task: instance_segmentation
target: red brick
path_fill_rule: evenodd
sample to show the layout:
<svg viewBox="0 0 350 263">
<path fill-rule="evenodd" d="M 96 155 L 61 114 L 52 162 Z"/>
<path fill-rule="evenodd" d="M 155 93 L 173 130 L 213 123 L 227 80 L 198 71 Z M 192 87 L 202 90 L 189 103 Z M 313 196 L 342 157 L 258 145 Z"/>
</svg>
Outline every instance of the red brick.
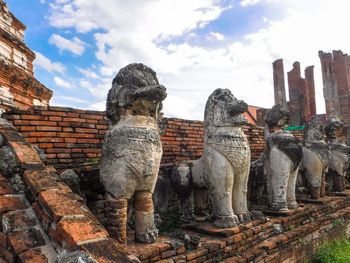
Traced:
<svg viewBox="0 0 350 263">
<path fill-rule="evenodd" d="M 21 131 L 35 131 L 36 129 L 36 127 L 34 126 L 20 126 L 19 129 Z"/>
<path fill-rule="evenodd" d="M 41 116 L 37 115 L 23 115 L 22 114 L 21 119 L 26 120 L 40 120 L 41 118 Z"/>
<path fill-rule="evenodd" d="M 55 180 L 47 171 L 43 170 L 44 171 L 38 170 L 40 171 L 34 170 L 26 170 L 23 175 L 24 180 L 34 194 L 39 194 L 39 192 L 52 189 L 60 189 L 59 185 Z"/>
<path fill-rule="evenodd" d="M 87 134 L 92 133 L 98 133 L 98 130 L 96 129 L 80 128 L 76 128 L 75 131 L 79 133 L 89 133 Z"/>
<path fill-rule="evenodd" d="M 43 254 L 42 254 L 40 249 L 33 249 L 25 252 L 23 252 L 19 254 L 19 258 L 21 263 L 47 263 L 48 261 L 47 257 Z"/>
<path fill-rule="evenodd" d="M 36 130 L 41 131 L 59 131 L 57 132 L 61 131 L 61 127 L 58 127 L 54 126 L 56 127 L 48 126 L 36 126 Z"/>
<path fill-rule="evenodd" d="M 5 181 L 0 181 L 0 195 L 11 194 L 13 194 L 13 190 L 9 184 Z"/>
<path fill-rule="evenodd" d="M 84 216 L 84 217 L 65 218 L 61 219 L 57 226 L 57 232 L 66 240 L 68 244 L 72 247 L 83 244 L 90 240 L 95 240 L 109 237 L 108 236 L 108 233 L 102 226 L 97 224 L 90 219 Z"/>
<path fill-rule="evenodd" d="M 55 222 L 59 221 L 61 217 L 66 216 L 80 215 L 84 215 L 85 213 L 82 208 L 87 211 L 86 207 L 82 205 L 80 201 L 77 200 L 78 196 L 70 192 L 65 192 L 58 190 L 49 190 L 40 192 L 39 197 L 39 202 L 45 209 L 53 218 Z"/>
<path fill-rule="evenodd" d="M 92 258 L 97 262 L 102 263 L 125 262 L 130 262 L 130 259 L 126 256 L 124 252 L 122 252 L 119 245 L 117 247 L 115 240 L 108 238 L 108 239 L 82 245 L 82 249 L 88 253 L 89 253 Z"/>
<path fill-rule="evenodd" d="M 69 122 L 78 122 L 82 123 L 87 121 L 86 120 L 81 118 L 75 118 L 67 117 L 62 119 L 64 120 L 62 121 Z"/>
<path fill-rule="evenodd" d="M 32 137 L 56 137 L 56 132 L 29 132 L 29 136 Z"/>
<path fill-rule="evenodd" d="M 13 211 L 5 214 L 2 217 L 8 228 L 7 231 L 11 231 L 20 230 L 24 228 L 30 227 L 35 225 L 36 223 L 34 218 L 30 216 L 24 211 Z"/>
<path fill-rule="evenodd" d="M 21 201 L 18 197 L 14 197 L 0 196 L 0 214 L 4 214 L 6 212 L 16 210 L 25 209 L 26 207 L 27 206 L 23 203 Z"/>
<path fill-rule="evenodd" d="M 189 261 L 205 255 L 208 253 L 208 249 L 203 248 L 199 248 L 190 253 L 186 255 L 187 262 L 188 261 Z"/>
<path fill-rule="evenodd" d="M 45 245 L 45 241 L 39 230 L 33 229 L 35 228 L 29 228 L 31 229 L 19 230 L 21 231 L 16 231 L 9 233 L 8 238 L 9 238 L 9 242 L 14 251 L 18 254 L 27 250 Z"/>
</svg>

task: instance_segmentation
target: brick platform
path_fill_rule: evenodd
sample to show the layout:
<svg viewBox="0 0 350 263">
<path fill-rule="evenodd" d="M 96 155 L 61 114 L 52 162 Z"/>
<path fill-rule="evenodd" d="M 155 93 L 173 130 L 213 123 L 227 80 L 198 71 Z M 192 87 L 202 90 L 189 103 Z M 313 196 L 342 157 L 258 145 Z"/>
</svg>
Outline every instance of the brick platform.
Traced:
<svg viewBox="0 0 350 263">
<path fill-rule="evenodd" d="M 0 174 L 0 212 L 4 228 L 0 235 L 0 262 L 54 262 L 51 257 L 55 255 L 56 251 L 64 249 L 83 250 L 99 262 L 132 262 L 115 244 L 115 240 L 109 238 L 109 234 L 84 204 L 81 197 L 73 193 L 69 187 L 63 183 L 57 182 L 51 174 L 52 169 L 45 166 L 29 143 L 13 127 L 0 125 L 0 133 L 4 136 L 7 143 L 13 150 L 22 169 L 23 181 L 27 184 L 28 190 L 27 194 L 16 193 L 9 184 L 7 179 Z M 109 249 L 115 252 L 106 255 L 96 254 L 102 243 L 109 242 Z M 87 248 L 82 246 L 89 244 Z"/>
</svg>

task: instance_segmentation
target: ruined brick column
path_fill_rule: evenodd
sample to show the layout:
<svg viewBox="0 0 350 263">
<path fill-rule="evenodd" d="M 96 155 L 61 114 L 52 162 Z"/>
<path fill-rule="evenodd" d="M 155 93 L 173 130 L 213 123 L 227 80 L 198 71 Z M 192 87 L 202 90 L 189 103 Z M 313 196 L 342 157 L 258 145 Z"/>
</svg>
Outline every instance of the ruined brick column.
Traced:
<svg viewBox="0 0 350 263">
<path fill-rule="evenodd" d="M 114 238 L 121 244 L 126 244 L 127 238 L 126 230 L 127 216 L 127 199 L 120 199 L 116 200 L 108 194 L 106 194 L 106 200 L 104 206 L 105 222 L 105 226 L 109 234 Z"/>
<path fill-rule="evenodd" d="M 339 99 L 338 94 L 337 83 L 334 68 L 333 62 L 333 58 L 331 53 L 325 53 L 319 50 L 319 56 L 321 63 L 323 83 L 323 92 L 325 101 L 327 118 L 339 118 L 340 114 Z"/>
<path fill-rule="evenodd" d="M 305 104 L 301 103 L 305 100 L 302 96 L 305 96 L 305 80 L 301 78 L 300 73 L 300 63 L 296 61 L 293 65 L 293 69 L 286 74 L 288 74 L 288 78 L 289 98 L 288 107 L 290 114 L 291 119 L 290 121 L 290 125 L 301 125 L 306 122 L 306 118 L 304 114 L 304 110 Z"/>
<path fill-rule="evenodd" d="M 285 90 L 285 86 L 284 73 L 283 60 L 279 59 L 273 62 L 273 75 L 274 89 L 275 105 L 280 104 L 284 107 L 283 108 L 287 109 L 287 104 Z"/>
<path fill-rule="evenodd" d="M 324 95 L 326 107 L 327 118 L 332 118 L 341 119 L 345 123 L 345 127 L 344 132 L 350 125 L 350 58 L 347 54 L 343 54 L 342 51 L 334 51 L 331 53 L 325 53 L 319 50 L 319 55 L 321 63 L 322 69 L 323 82 L 324 90 Z"/>
<path fill-rule="evenodd" d="M 305 70 L 305 74 L 306 94 L 307 105 L 306 114 L 306 118 L 307 120 L 312 116 L 316 115 L 316 110 L 315 93 L 314 74 L 314 66 L 308 66 Z"/>
<path fill-rule="evenodd" d="M 347 127 L 350 125 L 350 62 L 348 54 L 344 54 L 340 51 L 333 51 L 333 58 L 334 62 L 337 85 L 339 100 L 339 105 L 341 118 Z"/>
</svg>

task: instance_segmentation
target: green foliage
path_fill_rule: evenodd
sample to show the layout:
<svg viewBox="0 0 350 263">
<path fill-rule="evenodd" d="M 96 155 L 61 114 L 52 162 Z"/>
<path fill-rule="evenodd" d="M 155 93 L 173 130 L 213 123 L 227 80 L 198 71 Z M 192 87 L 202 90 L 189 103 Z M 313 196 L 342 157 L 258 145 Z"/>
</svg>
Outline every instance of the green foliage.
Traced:
<svg viewBox="0 0 350 263">
<path fill-rule="evenodd" d="M 99 164 L 100 158 L 96 157 L 97 158 L 92 159 L 92 163 L 95 164 Z"/>
<path fill-rule="evenodd" d="M 162 220 L 162 223 L 158 225 L 157 226 L 158 230 L 161 235 L 165 235 L 171 233 L 180 228 L 180 217 L 178 213 L 176 212 L 169 212 L 167 213 L 159 213 L 160 216 Z"/>
<path fill-rule="evenodd" d="M 319 249 L 311 260 L 310 262 L 313 263 L 346 263 L 350 262 L 350 240 L 348 239 L 344 239 L 340 241 L 334 241 L 329 243 L 325 245 L 320 249 Z"/>
<path fill-rule="evenodd" d="M 313 223 L 314 222 L 314 218 L 313 217 L 309 217 L 310 222 Z"/>
<path fill-rule="evenodd" d="M 336 227 L 344 225 L 344 222 L 342 218 L 337 218 L 333 220 L 333 224 L 335 228 Z"/>
<path fill-rule="evenodd" d="M 289 225 L 288 228 L 289 230 L 293 230 L 294 229 L 294 225 Z"/>
</svg>

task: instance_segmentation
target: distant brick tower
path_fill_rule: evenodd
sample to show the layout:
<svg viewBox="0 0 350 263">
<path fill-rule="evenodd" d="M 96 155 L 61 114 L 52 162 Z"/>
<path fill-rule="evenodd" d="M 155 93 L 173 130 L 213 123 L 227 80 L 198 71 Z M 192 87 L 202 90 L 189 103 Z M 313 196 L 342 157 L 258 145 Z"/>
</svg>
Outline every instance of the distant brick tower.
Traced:
<svg viewBox="0 0 350 263">
<path fill-rule="evenodd" d="M 305 69 L 305 79 L 301 77 L 300 64 L 298 61 L 293 64 L 293 69 L 287 73 L 288 79 L 289 101 L 286 101 L 285 86 L 284 75 L 283 60 L 278 58 L 273 64 L 273 72 L 275 104 L 281 104 L 285 108 L 289 110 L 291 116 L 290 125 L 304 125 L 311 116 L 316 115 L 315 92 L 313 66 L 310 66 Z"/>
<path fill-rule="evenodd" d="M 321 63 L 322 70 L 323 84 L 323 91 L 326 107 L 326 113 L 328 118 L 332 117 L 343 120 L 347 129 L 350 125 L 350 58 L 347 54 L 343 54 L 342 51 L 334 51 L 331 53 L 325 53 L 319 50 L 319 55 Z"/>
<path fill-rule="evenodd" d="M 27 109 L 34 105 L 48 105 L 53 93 L 53 92 L 42 84 L 34 77 L 33 68 L 33 61 L 35 58 L 35 53 L 28 48 L 24 41 L 24 33 L 26 26 L 22 23 L 9 11 L 6 3 L 0 0 L 0 113 L 12 108 Z"/>
</svg>

